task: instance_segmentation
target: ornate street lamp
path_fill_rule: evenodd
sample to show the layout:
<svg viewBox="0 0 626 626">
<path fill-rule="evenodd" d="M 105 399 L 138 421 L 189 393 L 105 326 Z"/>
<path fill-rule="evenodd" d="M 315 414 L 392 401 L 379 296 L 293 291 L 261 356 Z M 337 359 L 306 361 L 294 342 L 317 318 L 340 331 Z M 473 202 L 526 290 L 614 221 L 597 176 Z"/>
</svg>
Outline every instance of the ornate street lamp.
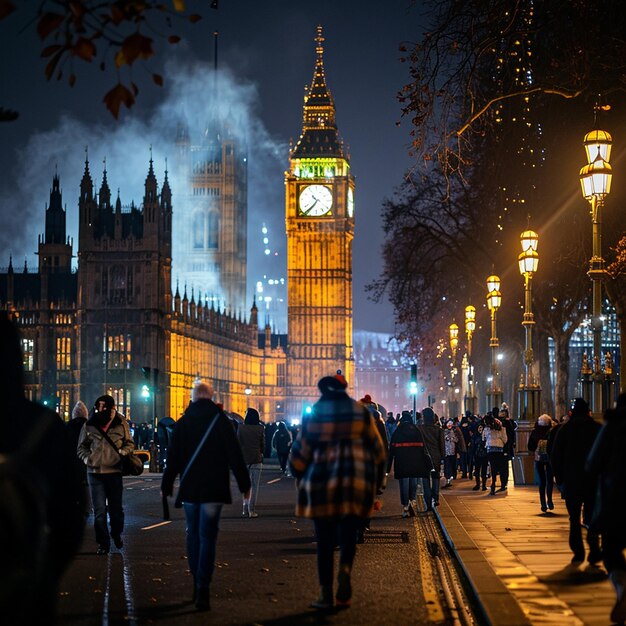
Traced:
<svg viewBox="0 0 626 626">
<path fill-rule="evenodd" d="M 244 389 L 244 393 L 246 397 L 246 409 L 248 409 L 250 405 L 249 400 L 250 400 L 250 396 L 252 392 L 252 390 L 249 386 Z"/>
<path fill-rule="evenodd" d="M 519 398 L 520 416 L 523 421 L 530 421 L 538 418 L 540 403 L 540 387 L 533 373 L 534 358 L 532 336 L 532 330 L 535 323 L 532 308 L 532 277 L 538 268 L 539 256 L 537 252 L 538 244 L 538 235 L 534 231 L 526 230 L 521 234 L 520 239 L 523 250 L 518 259 L 520 273 L 524 278 L 524 291 L 525 295 L 524 306 L 523 325 L 525 332 L 524 372 L 519 391 Z"/>
<path fill-rule="evenodd" d="M 452 358 L 451 363 L 451 375 L 449 389 L 450 398 L 448 403 L 449 411 L 449 415 L 453 417 L 458 415 L 458 403 L 455 392 L 456 386 L 456 380 L 457 370 L 456 357 L 459 340 L 459 327 L 455 322 L 449 325 L 449 338 Z"/>
<path fill-rule="evenodd" d="M 610 406 L 612 399 L 612 382 L 608 373 L 602 371 L 602 355 L 601 338 L 603 326 L 602 313 L 602 285 L 606 271 L 601 249 L 601 211 L 606 197 L 610 192 L 612 177 L 612 171 L 609 163 L 612 139 L 607 131 L 595 130 L 585 135 L 584 142 L 588 163 L 580 169 L 581 190 L 584 197 L 591 204 L 592 230 L 592 256 L 589 262 L 588 276 L 592 282 L 592 316 L 593 350 L 592 375 L 581 370 L 581 384 L 583 397 L 590 402 L 594 416 L 599 417 L 603 411 Z"/>
<path fill-rule="evenodd" d="M 472 344 L 472 336 L 476 326 L 476 308 L 472 305 L 465 306 L 465 329 L 467 337 L 467 359 L 464 358 L 464 366 L 466 367 L 469 392 L 469 396 L 465 396 L 465 410 L 475 414 L 476 412 L 476 400 L 474 386 L 474 377 L 473 366 L 471 362 Z"/>
<path fill-rule="evenodd" d="M 449 328 L 450 345 L 452 354 L 453 360 L 455 359 L 459 340 L 458 338 L 459 332 L 459 328 L 456 323 L 452 323 Z"/>
<path fill-rule="evenodd" d="M 501 305 L 502 301 L 502 295 L 500 291 L 500 279 L 497 275 L 492 275 L 487 278 L 487 303 L 491 316 L 491 337 L 490 341 L 491 355 L 491 382 L 490 387 L 487 393 L 487 411 L 500 406 L 502 402 L 502 393 L 499 383 L 499 374 L 497 364 L 497 350 L 499 347 L 499 340 L 497 336 L 496 318 L 497 312 Z"/>
</svg>

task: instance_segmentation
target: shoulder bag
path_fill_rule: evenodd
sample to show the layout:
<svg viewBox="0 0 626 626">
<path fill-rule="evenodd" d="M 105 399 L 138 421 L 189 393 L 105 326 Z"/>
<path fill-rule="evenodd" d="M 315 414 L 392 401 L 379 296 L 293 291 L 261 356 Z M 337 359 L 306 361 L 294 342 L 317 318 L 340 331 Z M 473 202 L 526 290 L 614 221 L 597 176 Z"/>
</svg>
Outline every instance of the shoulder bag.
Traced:
<svg viewBox="0 0 626 626">
<path fill-rule="evenodd" d="M 142 460 L 132 452 L 126 455 L 121 455 L 118 449 L 113 442 L 108 436 L 106 432 L 100 428 L 98 428 L 105 439 L 113 448 L 118 454 L 120 456 L 122 472 L 123 477 L 128 475 L 137 476 L 142 474 L 144 470 L 144 466 Z"/>
</svg>

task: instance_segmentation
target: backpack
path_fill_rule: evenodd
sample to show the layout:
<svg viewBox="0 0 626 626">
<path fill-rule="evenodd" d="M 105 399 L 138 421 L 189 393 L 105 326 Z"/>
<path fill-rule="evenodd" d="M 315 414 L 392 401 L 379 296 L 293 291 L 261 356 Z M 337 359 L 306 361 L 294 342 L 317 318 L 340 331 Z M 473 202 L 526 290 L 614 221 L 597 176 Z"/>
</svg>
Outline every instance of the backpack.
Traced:
<svg viewBox="0 0 626 626">
<path fill-rule="evenodd" d="M 540 462 L 547 463 L 550 461 L 549 455 L 547 451 L 547 443 L 548 443 L 547 439 L 542 439 L 538 441 L 537 448 L 535 454 L 535 460 Z"/>
<path fill-rule="evenodd" d="M 43 441 L 52 421 L 46 417 L 36 420 L 26 438 L 17 450 L 9 454 L 0 454 L 0 551 L 3 565 L 0 577 L 0 607 L 4 608 L 20 602 L 37 602 L 37 592 L 43 584 L 48 550 L 47 495 L 44 488 L 45 480 L 35 468 L 32 461 L 39 446 Z"/>
</svg>

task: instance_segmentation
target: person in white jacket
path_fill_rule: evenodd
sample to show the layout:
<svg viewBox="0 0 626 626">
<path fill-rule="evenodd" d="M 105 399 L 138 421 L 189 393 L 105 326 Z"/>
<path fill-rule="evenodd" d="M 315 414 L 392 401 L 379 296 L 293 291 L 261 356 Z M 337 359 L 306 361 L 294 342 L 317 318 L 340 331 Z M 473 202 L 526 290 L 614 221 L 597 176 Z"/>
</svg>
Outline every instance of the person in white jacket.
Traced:
<svg viewBox="0 0 626 626">
<path fill-rule="evenodd" d="M 483 438 L 486 444 L 488 458 L 491 469 L 491 487 L 490 496 L 496 495 L 496 478 L 499 473 L 500 477 L 500 487 L 497 491 L 502 492 L 506 490 L 506 481 L 504 476 L 507 466 L 504 455 L 504 449 L 508 439 L 506 429 L 502 427 L 502 422 L 491 414 L 487 414 L 484 419 L 484 423 Z"/>
</svg>

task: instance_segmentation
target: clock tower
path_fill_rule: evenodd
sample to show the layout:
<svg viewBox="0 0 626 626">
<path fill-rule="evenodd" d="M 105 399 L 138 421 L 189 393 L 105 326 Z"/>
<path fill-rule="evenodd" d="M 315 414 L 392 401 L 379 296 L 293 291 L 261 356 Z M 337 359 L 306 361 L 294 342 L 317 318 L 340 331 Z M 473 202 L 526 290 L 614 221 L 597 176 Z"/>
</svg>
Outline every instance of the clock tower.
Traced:
<svg viewBox="0 0 626 626">
<path fill-rule="evenodd" d="M 320 378 L 341 370 L 350 384 L 354 384 L 352 329 L 352 244 L 354 229 L 354 182 L 347 153 L 337 129 L 334 102 L 326 83 L 323 60 L 323 45 L 322 26 L 317 26 L 316 60 L 312 83 L 305 90 L 302 134 L 290 153 L 289 169 L 285 174 L 286 202 L 286 227 L 288 247 L 288 341 L 286 386 L 287 416 L 300 418 L 307 405 L 319 399 L 317 383 Z"/>
</svg>

